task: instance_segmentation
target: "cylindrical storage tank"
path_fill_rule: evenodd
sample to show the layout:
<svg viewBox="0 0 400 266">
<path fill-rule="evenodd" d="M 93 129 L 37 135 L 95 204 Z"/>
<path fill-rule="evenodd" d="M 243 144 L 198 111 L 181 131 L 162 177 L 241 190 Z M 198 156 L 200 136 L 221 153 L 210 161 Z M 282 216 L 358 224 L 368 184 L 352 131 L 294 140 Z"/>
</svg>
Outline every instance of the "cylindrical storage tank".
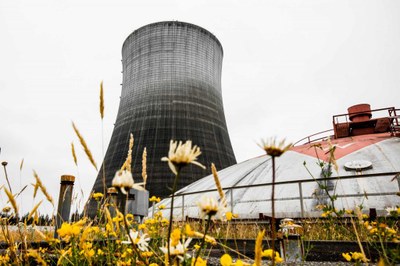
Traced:
<svg viewBox="0 0 400 266">
<path fill-rule="evenodd" d="M 178 186 L 183 187 L 208 174 L 211 162 L 220 170 L 236 163 L 228 133 L 224 114 L 221 90 L 221 75 L 223 52 L 222 46 L 215 36 L 201 27 L 188 23 L 173 21 L 148 24 L 133 32 L 125 41 L 122 48 L 123 82 L 119 109 L 112 137 L 103 163 L 105 172 L 107 186 L 110 186 L 115 173 L 123 164 L 127 154 L 130 132 L 135 138 L 132 161 L 132 170 L 135 182 L 141 182 L 143 148 L 147 147 L 147 165 L 148 183 L 146 187 L 152 195 L 164 197 L 170 194 L 174 176 L 169 169 L 167 163 L 161 162 L 161 158 L 168 155 L 170 140 L 192 140 L 193 144 L 199 146 L 202 152 L 198 160 L 208 167 L 207 171 L 195 166 L 189 166 L 184 169 Z M 102 178 L 103 174 L 101 169 L 93 188 L 96 191 L 103 191 Z"/>
</svg>

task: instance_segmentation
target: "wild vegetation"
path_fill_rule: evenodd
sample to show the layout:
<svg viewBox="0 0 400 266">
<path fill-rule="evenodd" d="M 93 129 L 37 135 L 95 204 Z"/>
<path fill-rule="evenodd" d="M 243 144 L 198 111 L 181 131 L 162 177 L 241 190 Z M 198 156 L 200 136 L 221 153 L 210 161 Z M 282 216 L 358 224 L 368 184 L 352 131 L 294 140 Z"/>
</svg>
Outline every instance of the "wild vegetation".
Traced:
<svg viewBox="0 0 400 266">
<path fill-rule="evenodd" d="M 39 216 L 42 201 L 36 204 L 29 213 L 21 217 L 16 199 L 18 194 L 14 194 L 8 182 L 0 187 L 6 201 L 2 209 L 0 236 L 1 245 L 0 256 L 0 265 L 172 265 L 207 265 L 210 258 L 210 250 L 219 248 L 225 252 L 219 259 L 219 263 L 224 266 L 233 265 L 260 265 L 268 263 L 273 265 L 283 262 L 280 253 L 275 250 L 274 240 L 285 235 L 285 231 L 276 232 L 274 212 L 275 204 L 273 191 L 271 197 L 272 223 L 270 227 L 263 223 L 248 223 L 229 210 L 223 189 L 220 184 L 217 169 L 211 164 L 219 199 L 205 196 L 197 203 L 203 218 L 199 221 L 172 221 L 174 209 L 170 208 L 168 217 L 163 215 L 164 204 L 157 204 L 152 216 L 139 221 L 123 207 L 116 205 L 105 193 L 97 192 L 90 195 L 98 204 L 97 216 L 93 219 L 75 214 L 71 222 L 65 222 L 57 230 L 57 238 L 52 230 L 55 224 L 55 218 Z M 336 195 L 322 183 L 316 180 L 328 201 L 320 206 L 321 218 L 303 220 L 301 226 L 289 221 L 287 222 L 288 228 L 297 228 L 302 240 L 350 240 L 359 242 L 359 249 L 343 253 L 341 259 L 358 263 L 370 261 L 361 245 L 362 241 L 373 243 L 379 251 L 381 265 L 391 265 L 400 262 L 400 254 L 387 247 L 387 243 L 399 241 L 398 220 L 400 213 L 399 205 L 387 210 L 389 215 L 372 219 L 362 213 L 362 206 L 357 206 L 352 210 L 338 210 L 335 206 Z M 201 153 L 200 148 L 187 141 L 171 141 L 169 153 L 160 160 L 167 163 L 175 178 L 171 193 L 172 205 L 182 169 L 190 164 L 204 168 L 199 160 Z M 131 172 L 131 159 L 134 140 L 132 135 L 129 144 L 129 149 L 125 162 L 117 172 L 112 182 L 113 187 L 118 191 L 119 199 L 127 198 L 127 190 L 131 188 L 144 190 L 147 177 L 146 170 L 146 152 L 143 157 L 143 183 L 134 183 Z M 274 138 L 260 144 L 273 161 L 273 173 L 272 182 L 275 182 L 274 161 L 292 146 L 284 141 L 278 142 Z M 226 239 L 247 239 L 254 242 L 254 255 L 249 257 L 241 253 L 237 248 L 227 245 Z M 38 174 L 34 171 L 34 199 L 39 191 L 54 206 L 53 199 Z M 330 161 L 317 161 L 328 177 L 335 166 L 334 149 L 332 147 Z M 98 169 L 88 146 L 74 123 L 73 128 L 92 165 Z M 100 114 L 103 119 L 104 109 L 103 87 L 101 83 L 100 104 Z M 148 200 L 153 203 L 160 203 L 160 198 L 153 196 Z M 72 152 L 75 164 L 77 164 L 75 149 L 72 143 Z M 44 229 L 43 224 L 53 226 Z M 7 164 L 3 162 L 4 170 Z M 6 182 L 8 177 L 5 170 Z"/>
</svg>

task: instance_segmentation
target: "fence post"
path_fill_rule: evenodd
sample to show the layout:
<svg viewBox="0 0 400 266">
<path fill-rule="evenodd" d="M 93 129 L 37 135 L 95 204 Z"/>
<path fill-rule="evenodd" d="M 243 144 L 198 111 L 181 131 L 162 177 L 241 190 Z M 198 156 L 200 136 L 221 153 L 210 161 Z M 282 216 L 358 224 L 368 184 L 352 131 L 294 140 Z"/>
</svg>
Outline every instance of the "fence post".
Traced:
<svg viewBox="0 0 400 266">
<path fill-rule="evenodd" d="M 186 221 L 185 220 L 184 211 L 184 195 L 182 195 L 182 222 Z"/>
<path fill-rule="evenodd" d="M 57 229 L 59 229 L 64 221 L 69 221 L 70 212 L 71 208 L 72 193 L 75 179 L 75 177 L 71 175 L 62 175 L 61 178 L 59 199 L 58 203 L 58 207 L 56 215 L 56 223 L 54 235 L 54 239 L 58 237 Z"/>
<path fill-rule="evenodd" d="M 233 195 L 233 189 L 230 189 L 230 194 L 231 208 L 231 212 L 234 213 L 233 206 L 234 208 Z"/>
<path fill-rule="evenodd" d="M 298 183 L 299 189 L 300 204 L 301 212 L 301 217 L 304 218 L 304 208 L 303 197 L 302 186 L 302 182 L 300 182 Z"/>
</svg>

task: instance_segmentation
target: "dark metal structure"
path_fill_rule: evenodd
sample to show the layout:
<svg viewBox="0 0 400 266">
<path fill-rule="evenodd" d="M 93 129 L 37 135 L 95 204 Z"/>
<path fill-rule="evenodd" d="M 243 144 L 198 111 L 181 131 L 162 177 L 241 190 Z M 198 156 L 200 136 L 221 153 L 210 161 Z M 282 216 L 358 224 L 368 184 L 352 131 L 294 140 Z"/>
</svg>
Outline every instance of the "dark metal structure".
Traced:
<svg viewBox="0 0 400 266">
<path fill-rule="evenodd" d="M 130 132 L 135 138 L 132 161 L 132 171 L 135 182 L 141 182 L 142 160 L 143 149 L 147 147 L 147 166 L 148 182 L 146 186 L 151 195 L 163 197 L 169 195 L 174 177 L 165 162 L 160 159 L 168 154 L 170 140 L 192 140 L 193 144 L 199 146 L 202 152 L 198 161 L 209 167 L 212 162 L 220 170 L 236 163 L 228 133 L 224 114 L 221 90 L 221 74 L 223 54 L 222 46 L 215 36 L 201 27 L 187 23 L 175 21 L 167 21 L 147 25 L 136 30 L 125 40 L 122 50 L 123 80 L 119 110 L 110 143 L 103 162 L 107 186 L 111 186 L 111 182 L 116 171 L 122 166 L 127 154 Z M 211 171 L 192 166 L 184 168 L 178 187 L 183 187 L 204 176 Z M 93 186 L 93 191 L 103 191 L 103 166 Z M 92 202 L 90 208 L 95 208 L 96 204 Z"/>
</svg>

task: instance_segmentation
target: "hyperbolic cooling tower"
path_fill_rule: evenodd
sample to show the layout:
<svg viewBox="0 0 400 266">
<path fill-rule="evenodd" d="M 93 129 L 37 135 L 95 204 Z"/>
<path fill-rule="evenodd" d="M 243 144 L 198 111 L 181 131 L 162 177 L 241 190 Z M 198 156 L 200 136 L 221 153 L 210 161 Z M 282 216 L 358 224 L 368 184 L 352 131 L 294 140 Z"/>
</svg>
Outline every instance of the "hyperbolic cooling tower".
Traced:
<svg viewBox="0 0 400 266">
<path fill-rule="evenodd" d="M 202 28 L 192 24 L 174 21 L 149 24 L 136 30 L 125 40 L 122 50 L 123 80 L 119 110 L 110 143 L 103 162 L 107 187 L 109 187 L 116 171 L 120 168 L 126 159 L 130 132 L 135 138 L 132 161 L 132 171 L 135 182 L 141 182 L 142 160 L 143 149 L 147 147 L 147 166 L 148 182 L 145 188 L 153 195 L 164 197 L 169 195 L 174 177 L 165 162 L 160 159 L 168 154 L 170 140 L 192 140 L 193 144 L 199 146 L 202 152 L 198 160 L 208 167 L 208 171 L 195 166 L 186 167 L 177 186 L 183 187 L 210 173 L 210 164 L 214 163 L 219 170 L 236 163 L 225 121 L 221 90 L 221 75 L 223 52 L 221 44 L 214 35 Z M 101 169 L 93 187 L 93 191 L 103 191 L 102 178 L 103 174 Z M 92 201 L 91 207 L 96 207 Z"/>
</svg>

